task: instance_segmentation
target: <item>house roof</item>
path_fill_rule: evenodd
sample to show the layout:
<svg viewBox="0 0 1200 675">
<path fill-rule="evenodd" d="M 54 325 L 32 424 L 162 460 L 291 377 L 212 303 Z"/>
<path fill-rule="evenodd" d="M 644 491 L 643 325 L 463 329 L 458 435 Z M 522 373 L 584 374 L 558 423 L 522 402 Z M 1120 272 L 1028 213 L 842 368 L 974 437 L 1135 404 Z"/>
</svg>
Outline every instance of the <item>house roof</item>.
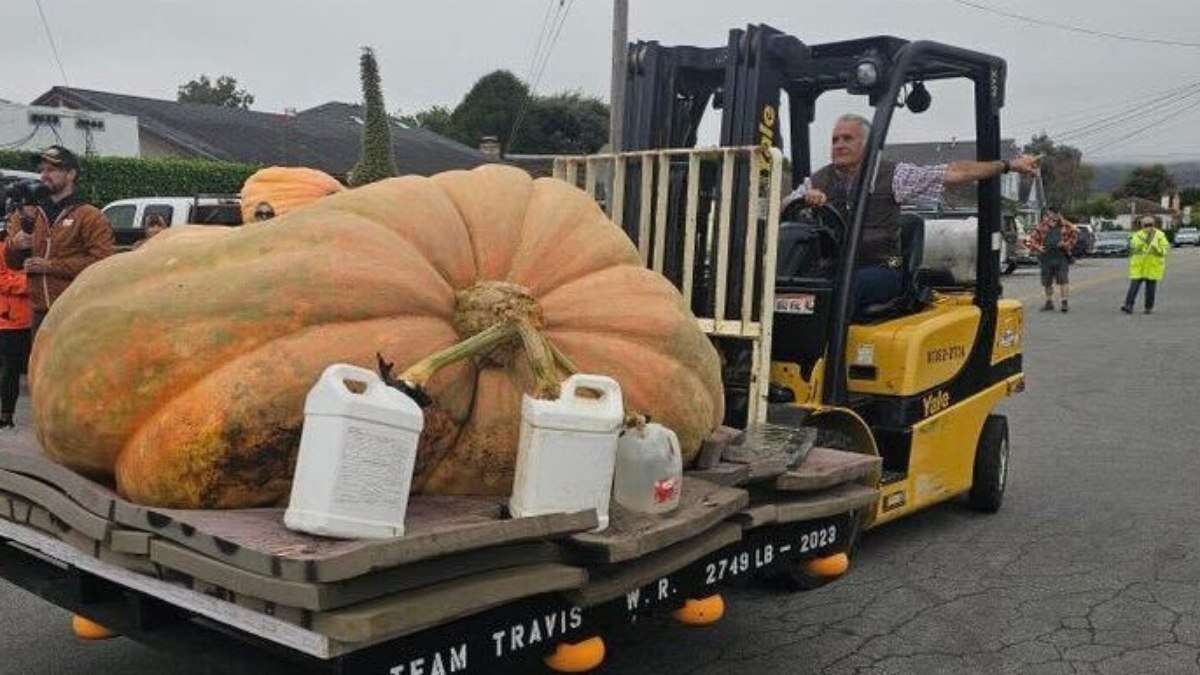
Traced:
<svg viewBox="0 0 1200 675">
<path fill-rule="evenodd" d="M 1164 209 L 1160 203 L 1150 200 L 1138 197 L 1128 197 L 1114 200 L 1113 205 L 1115 212 L 1119 215 L 1126 215 L 1136 211 L 1137 215 L 1164 215 L 1176 213 L 1170 209 Z"/>
<path fill-rule="evenodd" d="M 907 162 L 919 165 L 938 165 L 963 160 L 975 160 L 977 156 L 975 141 L 953 141 L 925 143 L 899 143 L 887 144 L 884 149 L 884 158 L 896 162 Z M 1020 149 L 1013 139 L 1003 139 L 1001 143 L 1000 155 L 1002 159 L 1009 159 L 1020 154 Z"/>
<path fill-rule="evenodd" d="M 362 106 L 340 102 L 331 102 L 290 115 L 271 113 L 195 103 L 187 103 L 75 88 L 55 87 L 34 101 L 34 105 L 52 105 L 112 112 L 136 116 L 141 129 L 189 153 L 201 157 L 266 165 L 298 165 L 314 167 L 333 174 L 345 175 L 359 159 L 363 113 Z M 427 175 L 450 169 L 468 168 L 495 161 L 476 150 L 425 130 L 407 128 L 392 119 L 393 150 L 400 173 Z"/>
</svg>

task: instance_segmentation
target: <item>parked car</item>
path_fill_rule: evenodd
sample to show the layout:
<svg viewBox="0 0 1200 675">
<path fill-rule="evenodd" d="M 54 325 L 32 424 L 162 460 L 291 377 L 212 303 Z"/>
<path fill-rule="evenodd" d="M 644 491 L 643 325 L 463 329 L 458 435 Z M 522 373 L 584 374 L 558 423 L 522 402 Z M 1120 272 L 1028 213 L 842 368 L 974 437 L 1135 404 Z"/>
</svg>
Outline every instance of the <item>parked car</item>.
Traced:
<svg viewBox="0 0 1200 675">
<path fill-rule="evenodd" d="M 1200 246 L 1200 229 L 1189 227 L 1180 229 L 1175 233 L 1174 244 L 1175 247 L 1180 247 L 1184 245 Z"/>
<path fill-rule="evenodd" d="M 1098 233 L 1095 244 L 1094 255 L 1102 257 L 1121 257 L 1129 255 L 1129 243 L 1130 233 L 1125 231 L 1108 231 Z"/>
<path fill-rule="evenodd" d="M 169 226 L 187 224 L 242 225 L 240 203 L 238 195 L 198 195 L 193 197 L 151 197 L 117 200 L 105 206 L 103 210 L 113 227 L 118 249 L 127 249 L 145 236 L 145 220 L 154 215 L 162 216 Z"/>
</svg>

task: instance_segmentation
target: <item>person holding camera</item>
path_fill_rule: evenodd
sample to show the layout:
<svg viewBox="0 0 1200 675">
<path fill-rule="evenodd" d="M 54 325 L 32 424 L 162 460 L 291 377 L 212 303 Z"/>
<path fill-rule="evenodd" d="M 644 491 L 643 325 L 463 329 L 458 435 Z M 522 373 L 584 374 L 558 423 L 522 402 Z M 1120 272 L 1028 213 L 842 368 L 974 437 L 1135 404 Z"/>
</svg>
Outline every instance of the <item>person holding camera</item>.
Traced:
<svg viewBox="0 0 1200 675">
<path fill-rule="evenodd" d="M 1156 226 L 1153 217 L 1145 216 L 1137 222 L 1138 230 L 1130 237 L 1130 284 L 1124 304 L 1120 308 L 1125 314 L 1132 314 L 1142 283 L 1147 287 L 1144 302 L 1144 314 L 1151 314 L 1155 305 L 1157 285 L 1165 276 L 1166 256 L 1171 247 L 1168 238 L 1162 230 Z"/>
<path fill-rule="evenodd" d="M 74 153 L 62 146 L 56 145 L 48 148 L 37 156 L 42 189 L 30 188 L 30 191 L 48 193 L 40 195 L 26 195 L 26 201 L 9 220 L 8 241 L 16 257 L 25 257 L 23 268 L 28 277 L 29 293 L 32 310 L 32 335 L 35 339 L 41 323 L 53 302 L 85 268 L 113 253 L 114 236 L 111 224 L 99 209 L 85 202 L 77 192 L 80 164 Z"/>
<path fill-rule="evenodd" d="M 1069 266 L 1071 262 L 1071 253 L 1078 237 L 1078 230 L 1073 224 L 1063 218 L 1058 208 L 1053 206 L 1047 208 L 1045 215 L 1029 237 L 1029 248 L 1039 255 L 1041 282 L 1045 292 L 1045 302 L 1041 311 L 1051 311 L 1055 309 L 1053 298 L 1054 284 L 1058 284 L 1061 303 L 1061 311 L 1066 314 L 1069 310 Z"/>
</svg>

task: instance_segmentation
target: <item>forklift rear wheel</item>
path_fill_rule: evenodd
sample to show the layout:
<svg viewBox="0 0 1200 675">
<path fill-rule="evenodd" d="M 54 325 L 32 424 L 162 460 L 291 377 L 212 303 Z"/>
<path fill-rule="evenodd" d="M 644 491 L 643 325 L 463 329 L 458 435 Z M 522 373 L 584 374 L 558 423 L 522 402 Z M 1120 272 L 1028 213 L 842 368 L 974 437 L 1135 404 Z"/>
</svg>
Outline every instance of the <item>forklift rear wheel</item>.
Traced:
<svg viewBox="0 0 1200 675">
<path fill-rule="evenodd" d="M 972 486 L 968 496 L 968 503 L 970 507 L 981 512 L 994 513 L 1000 509 L 1006 487 L 1009 455 L 1009 434 L 1006 416 L 990 415 L 985 422 L 980 437 L 976 453 Z"/>
</svg>

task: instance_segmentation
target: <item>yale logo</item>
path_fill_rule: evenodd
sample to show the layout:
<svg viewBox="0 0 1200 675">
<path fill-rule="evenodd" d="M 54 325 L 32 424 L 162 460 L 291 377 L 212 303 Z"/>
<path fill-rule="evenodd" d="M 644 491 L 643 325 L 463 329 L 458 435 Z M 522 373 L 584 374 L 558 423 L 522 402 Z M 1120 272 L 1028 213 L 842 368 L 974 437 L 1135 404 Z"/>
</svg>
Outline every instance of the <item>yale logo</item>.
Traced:
<svg viewBox="0 0 1200 675">
<path fill-rule="evenodd" d="M 931 416 L 947 408 L 950 402 L 950 394 L 946 391 L 942 390 L 925 396 L 922 401 L 925 417 Z"/>
<path fill-rule="evenodd" d="M 763 160 L 769 162 L 771 155 L 771 149 L 774 144 L 774 126 L 776 122 L 776 111 L 773 106 L 767 105 L 763 107 L 759 129 L 761 154 Z"/>
</svg>

